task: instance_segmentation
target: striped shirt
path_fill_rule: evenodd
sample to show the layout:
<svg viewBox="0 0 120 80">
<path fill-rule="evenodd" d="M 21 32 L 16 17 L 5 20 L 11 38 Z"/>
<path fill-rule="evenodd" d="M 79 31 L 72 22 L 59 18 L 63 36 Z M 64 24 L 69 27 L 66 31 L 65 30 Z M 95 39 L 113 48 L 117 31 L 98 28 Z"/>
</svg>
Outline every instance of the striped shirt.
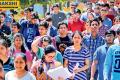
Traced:
<svg viewBox="0 0 120 80">
<path fill-rule="evenodd" d="M 96 50 L 99 46 L 101 46 L 105 44 L 105 41 L 103 37 L 97 35 L 95 39 L 90 35 L 85 37 L 84 36 L 83 43 L 86 47 L 87 45 L 87 47 L 89 50 L 90 56 L 90 60 L 93 61 L 93 55 Z"/>
<path fill-rule="evenodd" d="M 88 50 L 84 47 L 82 47 L 79 51 L 75 52 L 73 46 L 71 46 L 67 48 L 66 49 L 63 56 L 64 58 L 64 59 L 68 60 L 69 64 L 68 62 L 68 69 L 72 74 L 73 72 L 73 70 L 77 63 L 79 64 L 78 67 L 81 68 L 84 66 L 85 66 L 85 60 L 89 58 L 90 56 Z M 87 80 L 86 71 L 80 71 L 82 72 L 78 72 L 76 75 L 75 73 L 74 80 Z"/>
<path fill-rule="evenodd" d="M 13 61 L 12 58 L 10 58 L 7 60 L 8 61 L 4 63 L 3 66 L 5 73 L 5 74 L 10 71 L 14 69 Z"/>
</svg>

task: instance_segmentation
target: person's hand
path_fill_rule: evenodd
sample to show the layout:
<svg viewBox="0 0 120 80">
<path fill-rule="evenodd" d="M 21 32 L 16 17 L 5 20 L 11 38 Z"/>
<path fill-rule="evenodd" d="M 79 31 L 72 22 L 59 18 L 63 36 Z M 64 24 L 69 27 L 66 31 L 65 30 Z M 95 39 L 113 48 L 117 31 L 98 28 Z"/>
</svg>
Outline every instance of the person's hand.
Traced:
<svg viewBox="0 0 120 80">
<path fill-rule="evenodd" d="M 80 72 L 80 68 L 76 67 L 73 69 L 73 71 L 76 75 L 78 72 Z"/>
</svg>

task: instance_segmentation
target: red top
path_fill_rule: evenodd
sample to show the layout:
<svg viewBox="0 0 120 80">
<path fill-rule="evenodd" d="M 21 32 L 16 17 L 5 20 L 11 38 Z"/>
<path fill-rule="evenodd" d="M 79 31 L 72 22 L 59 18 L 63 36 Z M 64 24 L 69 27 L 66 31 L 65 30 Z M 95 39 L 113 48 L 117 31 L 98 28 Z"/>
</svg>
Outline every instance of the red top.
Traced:
<svg viewBox="0 0 120 80">
<path fill-rule="evenodd" d="M 81 32 L 85 30 L 85 24 L 82 20 L 74 21 L 68 20 L 68 30 L 69 30 L 73 32 L 75 32 L 77 30 Z"/>
</svg>

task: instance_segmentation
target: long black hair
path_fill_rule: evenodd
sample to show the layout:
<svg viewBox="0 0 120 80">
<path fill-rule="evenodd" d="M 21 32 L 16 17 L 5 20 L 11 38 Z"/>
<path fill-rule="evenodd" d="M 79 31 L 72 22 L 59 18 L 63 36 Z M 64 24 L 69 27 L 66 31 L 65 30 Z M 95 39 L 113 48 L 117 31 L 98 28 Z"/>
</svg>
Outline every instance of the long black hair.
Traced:
<svg viewBox="0 0 120 80">
<path fill-rule="evenodd" d="M 22 43 L 23 43 L 21 46 L 21 52 L 26 53 L 26 51 L 24 39 L 23 35 L 19 33 L 16 33 L 13 38 L 13 43 L 15 41 L 16 37 L 20 37 L 22 39 Z M 27 46 L 26 45 L 26 47 L 27 47 Z"/>
<path fill-rule="evenodd" d="M 49 54 L 53 52 L 56 52 L 56 50 L 54 46 L 53 45 L 49 45 L 45 47 L 44 50 L 44 54 L 41 60 L 42 63 L 45 62 L 45 55 Z"/>
<path fill-rule="evenodd" d="M 45 55 L 50 54 L 48 53 L 56 52 L 56 50 L 54 46 L 50 45 L 48 45 L 48 46 L 44 48 L 44 54 L 41 60 L 41 64 L 40 65 L 38 68 L 38 70 L 40 74 L 44 71 L 43 64 L 44 63 L 46 62 L 45 57 Z M 48 69 L 49 69 L 49 68 L 48 67 Z"/>
</svg>

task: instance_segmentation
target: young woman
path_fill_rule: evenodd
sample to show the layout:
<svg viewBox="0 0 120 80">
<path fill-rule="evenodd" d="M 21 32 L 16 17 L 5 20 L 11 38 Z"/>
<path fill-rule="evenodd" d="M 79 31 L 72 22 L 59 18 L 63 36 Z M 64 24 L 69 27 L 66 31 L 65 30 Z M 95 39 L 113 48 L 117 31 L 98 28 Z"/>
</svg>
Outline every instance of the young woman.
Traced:
<svg viewBox="0 0 120 80">
<path fill-rule="evenodd" d="M 71 77 L 73 80 L 87 80 L 86 71 L 89 67 L 89 56 L 90 56 L 88 51 L 85 46 L 82 45 L 82 36 L 81 32 L 77 31 L 76 30 L 73 34 L 72 38 L 73 42 L 73 45 L 67 48 L 65 51 L 63 56 L 65 60 L 64 63 L 64 67 L 68 67 L 68 69 L 71 73 L 75 73 L 75 75 Z"/>
<path fill-rule="evenodd" d="M 46 35 L 47 36 L 43 36 L 39 39 L 34 40 L 32 44 L 32 50 L 35 54 L 36 52 L 36 57 L 39 59 L 41 59 L 44 54 L 44 48 L 47 46 L 52 44 L 52 40 L 51 37 Z M 55 58 L 55 60 L 60 62 L 63 63 L 63 59 L 62 54 L 58 51 L 56 51 L 56 54 L 54 58 Z M 41 47 L 38 46 L 39 40 L 41 44 Z"/>
<path fill-rule="evenodd" d="M 31 71 L 35 76 L 37 80 L 51 80 L 51 78 L 46 74 L 48 70 L 52 68 L 52 69 L 57 67 L 61 65 L 62 64 L 54 60 L 54 58 L 56 54 L 56 50 L 53 46 L 49 45 L 48 46 L 44 48 L 44 54 L 42 58 L 43 59 L 36 60 L 38 61 L 33 62 L 33 64 L 31 68 Z"/>
<path fill-rule="evenodd" d="M 9 71 L 13 70 L 14 69 L 13 62 L 12 58 L 10 57 L 8 57 L 8 55 L 9 49 L 8 49 L 11 44 L 10 45 L 10 40 L 7 40 L 9 39 L 5 37 L 0 35 L 0 58 L 3 62 L 3 66 L 5 74 Z"/>
<path fill-rule="evenodd" d="M 27 62 L 26 56 L 25 53 L 18 53 L 15 55 L 14 64 L 15 70 L 9 71 L 5 76 L 5 80 L 36 80 L 35 76 L 31 73 L 28 71 Z"/>
<path fill-rule="evenodd" d="M 25 44 L 23 36 L 19 33 L 16 33 L 13 38 L 13 43 L 11 47 L 10 48 L 10 56 L 13 57 L 15 57 L 13 56 L 19 52 L 25 53 L 27 58 L 27 61 L 29 62 L 27 62 L 29 69 L 31 64 L 32 58 L 31 52 L 30 52 Z"/>
</svg>

